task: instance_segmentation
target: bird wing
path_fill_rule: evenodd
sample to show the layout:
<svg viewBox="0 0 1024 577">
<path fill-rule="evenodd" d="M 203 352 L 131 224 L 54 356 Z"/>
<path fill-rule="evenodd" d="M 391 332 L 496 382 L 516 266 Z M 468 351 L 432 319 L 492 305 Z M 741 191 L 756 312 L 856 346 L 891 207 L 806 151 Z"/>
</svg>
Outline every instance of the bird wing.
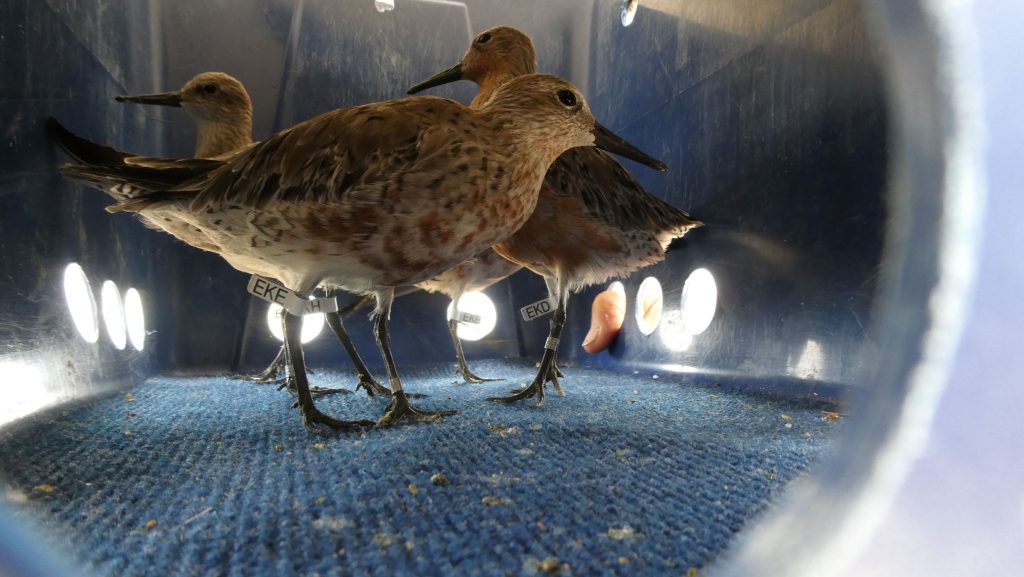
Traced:
<svg viewBox="0 0 1024 577">
<path fill-rule="evenodd" d="M 436 119 L 460 104 L 448 100 L 429 97 L 418 97 L 378 103 L 333 111 L 296 125 L 265 140 L 225 162 L 224 166 L 180 187 L 175 192 L 196 193 L 190 209 L 197 212 L 227 206 L 261 208 L 269 203 L 288 202 L 336 203 L 353 194 L 372 195 L 381 188 L 381 181 L 400 179 L 407 173 L 427 170 L 430 163 L 424 161 L 438 155 L 451 139 L 442 136 L 448 129 Z"/>
<path fill-rule="evenodd" d="M 670 204 L 647 192 L 631 173 L 609 154 L 592 147 L 572 148 L 558 158 L 548 171 L 545 180 L 555 194 L 580 198 L 590 218 L 611 224 L 622 230 L 646 230 L 653 233 L 670 232 L 681 235 L 690 229 L 701 226 L 702 222 Z"/>
<path fill-rule="evenodd" d="M 225 158 L 231 158 L 230 154 L 212 159 L 173 159 L 142 156 L 116 150 L 108 146 L 102 145 L 75 134 L 69 130 L 53 117 L 49 117 L 46 122 L 47 130 L 56 143 L 74 160 L 79 164 L 95 168 L 101 167 L 120 170 L 126 175 L 131 173 L 131 167 L 141 167 L 168 170 L 167 176 L 157 179 L 165 184 L 178 182 L 185 177 L 194 177 L 198 171 L 207 170 L 220 166 Z"/>
<path fill-rule="evenodd" d="M 47 129 L 53 140 L 77 163 L 69 163 L 60 169 L 65 175 L 88 184 L 104 192 L 121 203 L 147 197 L 154 193 L 189 180 L 204 172 L 221 165 L 221 162 L 198 159 L 177 160 L 140 157 L 99 144 L 72 133 L 51 116 L 46 122 Z"/>
<path fill-rule="evenodd" d="M 48 117 L 46 121 L 46 128 L 51 137 L 62 149 L 69 156 L 79 163 L 84 164 L 117 165 L 122 163 L 130 155 L 85 139 L 73 133 L 52 117 Z"/>
</svg>

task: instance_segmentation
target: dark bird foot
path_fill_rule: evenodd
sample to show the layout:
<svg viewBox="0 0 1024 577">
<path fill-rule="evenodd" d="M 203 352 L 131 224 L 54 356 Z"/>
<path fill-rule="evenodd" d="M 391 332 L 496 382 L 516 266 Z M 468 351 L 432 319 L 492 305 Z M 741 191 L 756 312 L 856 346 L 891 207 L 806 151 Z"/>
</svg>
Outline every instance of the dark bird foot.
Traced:
<svg viewBox="0 0 1024 577">
<path fill-rule="evenodd" d="M 279 373 L 278 366 L 272 364 L 263 371 L 257 374 L 250 375 L 246 374 L 233 374 L 232 377 L 234 378 L 251 382 L 258 384 L 280 384 L 281 380 L 277 377 Z"/>
<path fill-rule="evenodd" d="M 314 407 L 310 407 L 300 409 L 302 416 L 302 422 L 306 429 L 317 434 L 322 434 L 326 433 L 325 427 L 337 430 L 354 430 L 371 427 L 375 424 L 373 421 L 366 420 L 346 421 L 334 418 L 323 413 Z"/>
<path fill-rule="evenodd" d="M 559 396 L 564 398 L 565 394 L 560 382 L 559 379 L 565 377 L 558 369 L 556 366 L 552 365 L 552 369 L 549 373 L 546 382 L 550 382 Z"/>
<path fill-rule="evenodd" d="M 513 394 L 508 396 L 488 397 L 488 400 L 506 402 L 514 402 L 527 399 L 536 396 L 537 400 L 536 405 L 539 406 L 543 404 L 545 395 L 544 390 L 545 382 L 538 376 L 530 385 L 522 389 L 513 392 Z"/>
<path fill-rule="evenodd" d="M 387 407 L 385 412 L 377 422 L 377 426 L 389 426 L 395 424 L 401 419 L 407 419 L 414 422 L 433 422 L 441 420 L 444 417 L 454 415 L 459 412 L 455 410 L 432 411 L 424 411 L 413 406 L 409 403 L 407 394 L 402 389 L 394 393 L 391 403 Z"/>
<path fill-rule="evenodd" d="M 327 388 L 316 386 L 310 388 L 311 396 L 314 398 L 318 398 L 335 394 L 352 394 L 353 391 L 343 388 Z"/>
<path fill-rule="evenodd" d="M 463 370 L 459 370 L 459 373 L 463 376 L 465 383 L 479 383 L 497 381 L 504 380 L 500 378 L 486 378 L 478 376 L 474 373 L 467 367 Z"/>
<path fill-rule="evenodd" d="M 372 397 L 383 397 L 390 398 L 392 394 L 392 390 L 383 385 L 379 382 L 372 378 L 362 377 L 356 388 L 357 392 L 361 388 L 367 391 L 367 396 Z M 407 398 L 427 398 L 429 395 L 422 393 L 407 393 Z"/>
<path fill-rule="evenodd" d="M 551 369 L 545 381 L 545 386 L 549 381 L 554 387 L 559 396 L 564 397 L 565 393 L 560 383 L 559 379 L 564 378 L 564 374 L 559 370 L 556 363 L 552 363 Z M 516 393 L 522 392 L 525 389 L 515 389 L 509 392 Z M 541 367 L 541 363 L 537 363 L 536 367 L 542 371 Z"/>
<path fill-rule="evenodd" d="M 260 375 L 230 374 L 229 377 L 235 379 L 249 382 L 256 385 L 275 385 L 281 388 L 286 384 L 286 378 L 266 377 L 262 377 L 262 372 Z"/>
<path fill-rule="evenodd" d="M 286 349 L 282 346 L 277 355 L 262 372 L 254 375 L 236 375 L 237 378 L 261 384 L 279 384 L 285 380 L 277 378 L 283 371 L 288 379 L 288 372 L 286 358 Z M 313 374 L 313 370 L 307 369 L 307 374 Z"/>
<path fill-rule="evenodd" d="M 311 398 L 319 398 L 335 394 L 352 394 L 351 390 L 343 388 L 327 388 L 316 386 L 309 388 Z M 282 380 L 278 386 L 278 391 L 287 388 L 292 395 L 298 394 L 294 379 L 290 377 Z"/>
<path fill-rule="evenodd" d="M 295 392 L 303 424 L 310 431 L 316 433 L 325 432 L 325 428 L 345 430 L 353 430 L 373 426 L 374 422 L 365 420 L 345 421 L 324 414 L 316 408 L 308 382 L 306 369 L 302 353 L 301 334 L 301 318 L 294 315 L 288 314 L 282 316 L 283 331 L 286 344 L 282 357 L 287 357 L 291 373 L 285 385 Z"/>
<path fill-rule="evenodd" d="M 329 395 L 351 395 L 352 391 L 346 388 L 338 387 L 336 388 L 324 386 L 309 386 L 309 393 L 313 399 L 318 399 L 322 397 L 326 397 Z"/>
<path fill-rule="evenodd" d="M 393 394 L 390 389 L 383 385 L 371 376 L 364 374 L 359 374 L 359 382 L 356 387 L 356 390 L 364 389 L 369 397 L 373 397 L 377 396 L 384 397 L 389 397 Z"/>
<path fill-rule="evenodd" d="M 564 397 L 565 393 L 558 378 L 564 376 L 561 372 L 554 369 L 549 372 L 543 386 L 547 386 L 547 383 L 551 383 L 560 397 Z M 513 396 L 517 396 L 533 389 L 534 383 L 524 388 L 514 389 L 510 390 Z M 498 400 L 505 399 L 505 397 L 495 397 L 491 400 Z M 532 393 L 528 396 L 531 396 L 537 393 Z M 542 398 L 538 404 L 544 401 Z M 520 399 L 511 399 L 515 401 Z M 541 376 L 538 374 L 537 379 Z"/>
</svg>

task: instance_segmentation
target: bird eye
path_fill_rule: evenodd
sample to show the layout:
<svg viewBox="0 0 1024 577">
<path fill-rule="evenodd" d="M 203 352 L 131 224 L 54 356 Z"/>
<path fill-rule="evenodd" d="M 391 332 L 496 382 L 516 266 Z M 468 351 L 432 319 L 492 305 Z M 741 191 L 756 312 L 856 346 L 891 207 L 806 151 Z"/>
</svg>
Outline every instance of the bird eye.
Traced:
<svg viewBox="0 0 1024 577">
<path fill-rule="evenodd" d="M 558 92 L 558 98 L 561 103 L 568 107 L 574 107 L 577 103 L 577 99 L 574 93 L 570 90 L 565 89 Z"/>
<path fill-rule="evenodd" d="M 480 44 L 484 44 L 488 42 L 491 38 L 491 34 L 486 32 L 482 34 L 477 38 L 477 43 Z"/>
<path fill-rule="evenodd" d="M 207 94 L 214 94 L 219 90 L 215 84 L 207 84 L 202 86 L 202 91 Z"/>
</svg>

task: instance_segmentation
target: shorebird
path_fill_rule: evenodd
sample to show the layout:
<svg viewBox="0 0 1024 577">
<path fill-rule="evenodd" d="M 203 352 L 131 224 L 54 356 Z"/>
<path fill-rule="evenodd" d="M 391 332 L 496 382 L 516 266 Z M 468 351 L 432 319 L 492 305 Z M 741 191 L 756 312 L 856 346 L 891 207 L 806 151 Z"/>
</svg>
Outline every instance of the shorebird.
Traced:
<svg viewBox="0 0 1024 577">
<path fill-rule="evenodd" d="M 302 299 L 322 283 L 360 294 L 374 293 L 377 300 L 375 332 L 392 387 L 392 399 L 377 425 L 389 425 L 400 419 L 435 421 L 456 411 L 424 411 L 413 406 L 405 393 L 390 349 L 388 321 L 395 288 L 428 280 L 511 236 L 533 213 L 546 170 L 562 152 L 577 146 L 598 146 L 664 171 L 665 166 L 596 123 L 579 89 L 556 76 L 532 74 L 516 77 L 495 90 L 486 104 L 473 109 L 447 99 L 425 97 L 394 100 L 329 112 L 289 128 L 225 160 L 130 160 L 117 165 L 71 164 L 62 169 L 69 178 L 123 188 L 126 199 L 107 210 L 138 212 L 173 209 L 217 242 L 222 256 L 239 270 L 266 270 Z M 365 426 L 366 422 L 340 420 L 318 411 L 311 396 L 302 355 L 299 316 L 284 315 L 287 352 L 295 373 L 300 413 L 307 427 L 351 428 Z"/>
<path fill-rule="evenodd" d="M 516 401 L 536 396 L 539 405 L 544 399 L 544 385 L 549 381 L 561 392 L 556 364 L 558 346 L 570 293 L 663 260 L 668 244 L 703 223 L 646 191 L 626 169 L 609 155 L 593 148 L 573 148 L 558 158 L 549 169 L 543 183 L 536 208 L 525 224 L 513 235 L 493 246 L 496 252 L 544 277 L 551 296 L 557 303 L 538 374 L 530 385 L 510 396 L 491 398 L 503 401 Z M 410 94 L 432 87 L 464 79 L 478 83 L 479 91 L 469 106 L 474 109 L 484 107 L 505 84 L 536 71 L 536 58 L 532 41 L 526 34 L 512 27 L 498 26 L 478 35 L 458 64 L 410 88 Z"/>
<path fill-rule="evenodd" d="M 197 122 L 197 132 L 195 158 L 214 158 L 235 152 L 252 144 L 253 105 L 244 85 L 232 76 L 219 72 L 204 72 L 190 79 L 179 91 L 151 94 L 117 96 L 119 102 L 179 107 Z M 522 267 L 500 257 L 489 249 L 476 257 L 418 285 L 421 289 L 444 294 L 456 302 L 465 292 L 482 290 L 518 271 Z M 359 382 L 356 388 L 365 388 L 369 395 L 390 395 L 390 391 L 374 378 L 347 334 L 342 319 L 345 311 L 325 313 L 326 321 L 344 347 L 357 371 Z M 150 226 L 163 229 L 189 244 L 202 244 L 213 250 L 199 230 L 169 215 L 165 215 L 160 220 L 144 218 Z M 476 375 L 469 369 L 457 331 L 457 320 L 449 319 L 448 323 L 460 373 L 467 382 L 482 382 L 487 380 Z M 274 382 L 285 364 L 286 354 L 283 344 L 278 354 L 264 370 L 255 375 L 241 375 L 245 379 L 257 382 Z M 345 389 L 314 389 L 321 394 Z"/>
<path fill-rule="evenodd" d="M 193 77 L 179 91 L 162 93 L 116 97 L 116 101 L 179 107 L 186 111 L 196 122 L 198 127 L 195 157 L 208 159 L 231 154 L 252 144 L 252 106 L 250 98 L 243 85 L 235 78 L 219 72 L 206 72 Z M 163 231 L 194 247 L 213 252 L 219 250 L 202 231 L 179 218 L 172 212 L 153 211 L 139 216 L 146 226 Z M 57 142 L 67 142 L 66 152 L 84 164 L 90 161 L 115 165 L 132 156 L 105 147 L 99 148 L 92 142 L 76 139 L 69 133 Z M 117 186 L 112 186 L 104 190 L 118 201 L 125 197 Z M 82 158 L 76 155 L 98 154 L 102 150 L 101 158 Z"/>
<path fill-rule="evenodd" d="M 197 123 L 195 157 L 208 159 L 232 155 L 252 144 L 253 108 L 251 99 L 243 84 L 235 78 L 222 72 L 203 72 L 188 80 L 179 91 L 151 94 L 116 96 L 118 102 L 177 107 L 181 108 Z M 147 226 L 164 230 L 190 245 L 214 252 L 219 250 L 200 229 L 189 224 L 174 211 L 146 211 L 158 213 L 151 215 L 140 213 Z M 337 312 L 325 313 L 325 320 L 345 349 L 357 371 L 359 381 L 356 388 L 364 388 L 369 395 L 390 395 L 390 391 L 376 380 L 366 366 L 347 333 L 341 315 Z M 244 379 L 260 382 L 275 382 L 286 357 L 284 343 L 279 353 L 266 369 L 255 375 L 239 375 Z M 345 389 L 312 387 L 312 393 L 319 395 L 349 391 Z"/>
</svg>

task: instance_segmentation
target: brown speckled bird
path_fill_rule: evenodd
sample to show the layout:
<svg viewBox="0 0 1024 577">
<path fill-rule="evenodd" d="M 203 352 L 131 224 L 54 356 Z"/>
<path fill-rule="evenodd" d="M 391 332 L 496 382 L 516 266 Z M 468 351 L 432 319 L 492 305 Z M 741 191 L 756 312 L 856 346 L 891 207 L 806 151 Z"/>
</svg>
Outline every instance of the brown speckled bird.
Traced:
<svg viewBox="0 0 1024 577">
<path fill-rule="evenodd" d="M 197 123 L 195 158 L 214 158 L 231 154 L 251 145 L 253 107 L 249 96 L 242 83 L 233 77 L 222 72 L 204 72 L 190 79 L 179 91 L 151 94 L 117 96 L 118 102 L 178 107 L 186 111 Z M 504 259 L 487 249 L 484 253 L 418 286 L 423 289 L 444 294 L 453 299 L 468 291 L 481 290 L 518 271 L 521 267 Z M 215 253 L 219 249 L 197 228 L 180 219 L 174 211 L 154 210 L 140 216 L 148 227 L 166 231 L 185 243 Z M 359 381 L 356 388 L 363 388 L 371 395 L 389 396 L 391 392 L 376 380 L 361 358 L 344 327 L 343 312 L 325 313 L 325 320 L 340 341 L 355 366 Z M 238 375 L 244 379 L 262 383 L 277 382 L 280 371 L 286 367 L 286 348 L 283 343 L 278 354 L 264 370 L 254 375 Z M 469 368 L 457 332 L 457 322 L 453 319 L 448 323 L 458 361 L 459 371 L 468 383 L 488 380 L 475 375 Z M 338 392 L 349 392 L 345 389 L 311 387 L 314 396 Z M 351 310 L 364 306 L 365 302 L 357 302 L 347 308 Z M 290 375 L 284 379 L 293 388 Z"/>
<path fill-rule="evenodd" d="M 543 276 L 557 305 L 539 371 L 532 383 L 512 396 L 494 398 L 495 400 L 514 401 L 537 396 L 538 404 L 544 400 L 544 384 L 550 380 L 560 391 L 556 362 L 558 345 L 570 292 L 620 276 L 662 260 L 670 242 L 702 224 L 684 212 L 648 193 L 624 167 L 608 154 L 593 148 L 574 148 L 561 155 L 547 172 L 534 213 L 517 232 L 493 247 L 499 254 Z M 411 88 L 408 93 L 463 79 L 478 83 L 479 91 L 469 107 L 484 107 L 505 83 L 536 71 L 534 44 L 527 35 L 512 27 L 498 26 L 479 34 L 458 64 Z"/>
<path fill-rule="evenodd" d="M 186 111 L 197 122 L 196 158 L 209 159 L 236 152 L 252 144 L 252 106 L 250 98 L 243 85 L 236 79 L 221 72 L 204 72 L 190 79 L 179 91 L 155 94 L 117 96 L 116 101 L 179 107 Z M 197 228 L 180 219 L 174 212 L 153 211 L 139 216 L 147 227 L 162 230 L 190 245 L 208 251 L 217 252 L 218 248 Z M 117 165 L 132 156 L 86 141 L 76 141 L 72 135 L 57 142 L 67 142 L 66 152 L 73 157 L 80 154 L 104 154 L 98 158 L 88 158 L 83 161 Z M 118 186 L 111 186 L 104 190 L 118 201 L 125 198 Z"/>
<path fill-rule="evenodd" d="M 118 102 L 181 107 L 197 122 L 197 132 L 195 158 L 213 158 L 235 152 L 252 144 L 253 105 L 244 85 L 232 76 L 219 72 L 204 72 L 190 79 L 179 91 L 154 94 L 118 96 Z M 464 292 L 482 290 L 518 271 L 521 267 L 499 256 L 490 248 L 483 253 L 436 277 L 418 284 L 421 289 L 444 294 L 456 302 Z M 371 395 L 390 395 L 390 390 L 378 383 L 361 358 L 345 329 L 341 313 L 325 313 L 326 321 L 345 349 L 355 366 L 359 380 L 356 388 L 363 388 Z M 176 219 L 174 213 L 155 218 L 143 217 L 149 226 L 165 230 L 188 244 L 206 244 L 207 250 L 214 250 L 199 230 Z M 487 380 L 476 375 L 470 370 L 457 334 L 457 321 L 451 319 L 448 323 L 458 362 L 459 372 L 467 382 L 482 382 Z M 286 364 L 286 351 L 283 343 L 278 355 L 264 370 L 255 375 L 239 375 L 243 378 L 257 382 L 276 382 L 280 371 Z M 320 389 L 313 386 L 314 393 L 321 394 L 342 391 L 346 389 Z"/>
<path fill-rule="evenodd" d="M 216 158 L 236 153 L 252 144 L 253 106 L 249 95 L 241 81 L 223 72 L 204 72 L 192 77 L 179 91 L 141 95 L 123 95 L 116 98 L 118 102 L 178 107 L 184 110 L 197 124 L 195 158 Z M 178 216 L 178 212 L 153 210 L 139 215 L 148 226 L 163 230 L 192 246 L 214 252 L 220 251 L 200 229 L 189 224 Z M 364 387 L 369 394 L 390 395 L 390 391 L 374 379 L 346 332 L 340 315 L 336 312 L 325 314 L 325 319 L 351 358 L 359 377 L 357 388 Z M 258 382 L 276 382 L 280 368 L 284 365 L 285 349 L 283 344 L 278 355 L 265 370 L 256 375 L 240 375 L 241 378 Z M 311 387 L 313 395 L 322 395 L 337 392 L 350 392 L 345 389 Z M 292 390 L 294 385 L 286 378 Z"/>
<path fill-rule="evenodd" d="M 431 422 L 454 411 L 425 411 L 412 406 L 402 386 L 390 348 L 387 320 L 396 286 L 422 283 L 509 237 L 525 223 L 534 209 L 545 172 L 558 156 L 573 146 L 599 146 L 662 170 L 666 167 L 597 124 L 579 91 L 571 84 L 554 76 L 533 74 L 515 78 L 497 89 L 485 105 L 473 109 L 450 100 L 428 97 L 394 100 L 329 112 L 289 128 L 226 160 L 191 160 L 177 161 L 135 159 L 129 168 L 75 164 L 64 167 L 65 175 L 81 180 L 122 186 L 128 198 L 110 209 L 114 211 L 178 210 L 184 218 L 214 240 L 224 258 L 239 270 L 265 271 L 302 297 L 322 283 L 361 294 L 374 293 L 377 299 L 375 330 L 394 394 L 378 425 L 388 425 L 402 418 Z M 301 348 L 299 317 L 284 316 L 289 357 L 296 374 L 300 408 L 305 424 L 345 428 L 364 426 L 365 422 L 339 420 L 319 412 L 310 395 Z"/>
</svg>

